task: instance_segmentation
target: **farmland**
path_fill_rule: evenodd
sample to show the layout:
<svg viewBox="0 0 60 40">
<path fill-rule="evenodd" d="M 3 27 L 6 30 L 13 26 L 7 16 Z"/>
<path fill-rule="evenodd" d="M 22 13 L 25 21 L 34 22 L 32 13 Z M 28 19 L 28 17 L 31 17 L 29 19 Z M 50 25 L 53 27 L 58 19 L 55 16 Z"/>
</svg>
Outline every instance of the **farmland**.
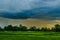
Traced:
<svg viewBox="0 0 60 40">
<path fill-rule="evenodd" d="M 0 32 L 0 40 L 60 40 L 60 32 L 18 32 L 20 31 L 15 32 L 9 31 L 11 32 Z"/>
</svg>

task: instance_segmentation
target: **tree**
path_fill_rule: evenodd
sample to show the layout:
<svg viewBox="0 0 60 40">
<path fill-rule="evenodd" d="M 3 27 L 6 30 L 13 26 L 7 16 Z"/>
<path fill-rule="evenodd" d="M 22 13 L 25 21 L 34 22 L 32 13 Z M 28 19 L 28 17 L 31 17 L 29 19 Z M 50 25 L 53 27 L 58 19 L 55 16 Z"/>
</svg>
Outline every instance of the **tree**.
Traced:
<svg viewBox="0 0 60 40">
<path fill-rule="evenodd" d="M 42 30 L 40 31 L 48 31 L 46 32 L 50 31 L 50 28 L 45 27 L 44 29 L 44 27 L 40 29 Z"/>
<path fill-rule="evenodd" d="M 60 25 L 58 24 L 55 25 L 55 30 L 56 32 L 60 32 Z"/>
<path fill-rule="evenodd" d="M 34 26 L 29 29 L 31 31 L 37 31 L 37 28 Z"/>
<path fill-rule="evenodd" d="M 14 26 L 13 29 L 13 31 L 19 31 L 19 27 L 18 26 Z"/>
<path fill-rule="evenodd" d="M 13 27 L 12 25 L 7 25 L 9 26 L 5 26 L 4 29 L 4 30 L 8 31 L 12 31 Z"/>
<path fill-rule="evenodd" d="M 0 26 L 0 31 L 4 31 L 3 30 Z"/>
<path fill-rule="evenodd" d="M 37 28 L 36 31 L 41 31 L 40 28 Z"/>
<path fill-rule="evenodd" d="M 55 29 L 56 28 L 52 27 L 51 31 L 55 31 Z"/>
<path fill-rule="evenodd" d="M 20 27 L 20 31 L 27 31 L 27 27 L 26 26 L 22 26 L 21 23 L 19 29 Z"/>
</svg>

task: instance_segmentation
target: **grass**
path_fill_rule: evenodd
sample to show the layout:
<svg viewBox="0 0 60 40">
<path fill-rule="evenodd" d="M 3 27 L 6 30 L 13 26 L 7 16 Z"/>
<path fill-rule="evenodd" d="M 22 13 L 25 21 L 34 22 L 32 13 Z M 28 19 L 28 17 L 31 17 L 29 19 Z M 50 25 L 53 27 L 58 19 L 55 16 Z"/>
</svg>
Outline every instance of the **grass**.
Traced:
<svg viewBox="0 0 60 40">
<path fill-rule="evenodd" d="M 0 32 L 0 40 L 60 40 L 60 32 Z"/>
</svg>

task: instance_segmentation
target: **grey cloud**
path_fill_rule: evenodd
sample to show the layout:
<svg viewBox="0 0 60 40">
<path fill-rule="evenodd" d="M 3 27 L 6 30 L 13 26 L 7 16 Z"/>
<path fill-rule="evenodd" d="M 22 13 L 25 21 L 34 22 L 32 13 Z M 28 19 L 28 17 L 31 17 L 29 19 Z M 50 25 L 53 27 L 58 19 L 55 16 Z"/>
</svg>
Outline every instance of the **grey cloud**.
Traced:
<svg viewBox="0 0 60 40">
<path fill-rule="evenodd" d="M 58 5 L 60 2 L 60 0 L 0 0 L 0 10 L 3 9 L 3 10 L 16 11 L 28 10 L 31 9 L 43 7 L 51 7 L 55 8 L 60 5 Z"/>
<path fill-rule="evenodd" d="M 0 17 L 10 18 L 15 19 L 23 19 L 32 18 L 45 19 L 60 19 L 60 10 L 59 12 L 60 8 L 60 4 L 59 6 L 60 2 L 60 0 L 0 0 Z"/>
</svg>

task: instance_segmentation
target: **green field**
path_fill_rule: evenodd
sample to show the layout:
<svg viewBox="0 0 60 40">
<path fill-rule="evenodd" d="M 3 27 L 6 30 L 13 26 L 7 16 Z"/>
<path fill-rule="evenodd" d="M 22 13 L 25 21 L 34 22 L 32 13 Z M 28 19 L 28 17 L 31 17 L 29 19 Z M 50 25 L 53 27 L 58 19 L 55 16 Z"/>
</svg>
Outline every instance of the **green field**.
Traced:
<svg viewBox="0 0 60 40">
<path fill-rule="evenodd" d="M 60 40 L 60 32 L 0 32 L 0 40 Z"/>
</svg>

